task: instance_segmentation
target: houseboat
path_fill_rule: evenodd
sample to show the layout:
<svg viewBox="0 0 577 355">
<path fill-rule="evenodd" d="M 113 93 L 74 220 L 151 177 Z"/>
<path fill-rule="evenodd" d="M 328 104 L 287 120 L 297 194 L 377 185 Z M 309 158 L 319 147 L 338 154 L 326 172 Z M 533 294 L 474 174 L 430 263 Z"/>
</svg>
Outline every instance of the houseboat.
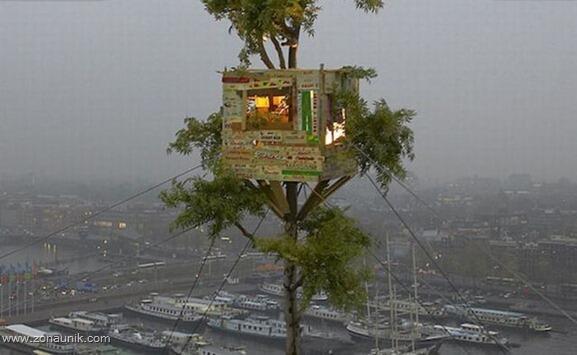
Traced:
<svg viewBox="0 0 577 355">
<path fill-rule="evenodd" d="M 126 309 L 137 314 L 151 317 L 162 320 L 170 321 L 174 321 L 179 318 L 183 325 L 200 322 L 204 315 L 216 315 L 225 314 L 229 311 L 228 306 L 224 303 L 217 301 L 212 302 L 206 299 L 192 298 L 186 298 L 179 294 L 172 297 L 153 294 L 150 299 L 146 299 L 135 305 L 125 305 Z"/>
<path fill-rule="evenodd" d="M 307 310 L 302 315 L 306 317 L 318 319 L 335 322 L 342 323 L 346 322 L 348 320 L 348 316 L 344 313 L 329 307 L 323 305 L 313 304 L 307 308 Z"/>
<path fill-rule="evenodd" d="M 167 351 L 166 343 L 162 339 L 161 335 L 151 331 L 141 330 L 133 328 L 126 328 L 124 329 L 114 329 L 108 332 L 108 334 L 113 342 L 137 351 L 141 353 L 165 354 Z"/>
<path fill-rule="evenodd" d="M 505 311 L 481 308 L 473 308 L 462 305 L 445 305 L 445 309 L 447 313 L 458 318 L 482 322 L 483 324 L 487 324 L 504 327 L 524 329 L 536 332 L 548 332 L 552 330 L 551 326 L 542 322 L 535 318 L 531 318 L 524 314 L 516 312 Z"/>
<path fill-rule="evenodd" d="M 430 334 L 449 335 L 448 341 L 454 341 L 464 343 L 486 346 L 491 346 L 506 347 L 510 344 L 508 339 L 501 336 L 498 332 L 486 330 L 484 327 L 468 323 L 464 323 L 457 327 L 453 327 L 437 325 L 422 326 L 421 330 L 426 333 Z"/>
<path fill-rule="evenodd" d="M 43 352 L 51 354 L 74 354 L 75 350 L 73 344 L 60 341 L 63 337 L 62 334 L 55 332 L 47 332 L 21 324 L 14 324 L 0 327 L 0 344 L 5 347 L 21 352 L 26 353 Z M 6 341 L 7 337 L 11 337 L 14 341 Z"/>
<path fill-rule="evenodd" d="M 69 332 L 71 331 L 90 335 L 103 333 L 106 329 L 103 327 L 96 325 L 94 321 L 82 318 L 59 317 L 49 319 L 50 324 L 63 330 Z"/>
<path fill-rule="evenodd" d="M 270 283 L 262 283 L 259 288 L 262 292 L 278 297 L 284 297 L 284 289 L 282 284 Z M 328 301 L 328 295 L 322 291 L 312 296 L 311 301 L 317 302 Z M 301 298 L 302 296 L 302 292 L 299 290 L 296 297 Z"/>
</svg>

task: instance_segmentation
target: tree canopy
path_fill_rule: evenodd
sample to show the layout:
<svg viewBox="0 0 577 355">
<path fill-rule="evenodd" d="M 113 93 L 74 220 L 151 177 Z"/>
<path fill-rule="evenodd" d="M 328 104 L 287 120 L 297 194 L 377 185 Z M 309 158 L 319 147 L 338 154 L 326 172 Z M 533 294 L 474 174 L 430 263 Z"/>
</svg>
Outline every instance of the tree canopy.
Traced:
<svg viewBox="0 0 577 355">
<path fill-rule="evenodd" d="M 265 65 L 269 68 L 276 68 L 266 49 L 266 44 L 269 40 L 277 54 L 279 68 L 296 68 L 297 53 L 300 35 L 303 31 L 310 36 L 314 36 L 314 25 L 321 10 L 318 0 L 203 0 L 206 10 L 218 20 L 226 19 L 230 21 L 229 32 L 235 32 L 244 43 L 244 47 L 239 56 L 244 64 L 249 65 L 249 55 L 258 55 Z M 354 0 L 357 8 L 366 12 L 376 12 L 384 6 L 383 0 Z M 284 52 L 282 47 L 288 47 L 288 63 Z"/>
</svg>

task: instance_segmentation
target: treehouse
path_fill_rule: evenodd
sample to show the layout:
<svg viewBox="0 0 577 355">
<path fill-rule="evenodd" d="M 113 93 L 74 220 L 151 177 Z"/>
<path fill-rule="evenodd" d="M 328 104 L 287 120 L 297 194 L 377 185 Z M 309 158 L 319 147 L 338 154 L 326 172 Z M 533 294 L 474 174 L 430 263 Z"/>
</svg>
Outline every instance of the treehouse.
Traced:
<svg viewBox="0 0 577 355">
<path fill-rule="evenodd" d="M 336 101 L 338 94 L 344 91 L 358 92 L 359 82 L 348 69 L 326 70 L 321 67 L 319 70 L 303 70 L 299 69 L 273 70 L 224 71 L 222 79 L 223 87 L 223 157 L 226 164 L 241 178 L 274 181 L 317 182 L 355 175 L 356 165 L 353 155 L 343 144 L 346 110 L 337 108 Z"/>
</svg>

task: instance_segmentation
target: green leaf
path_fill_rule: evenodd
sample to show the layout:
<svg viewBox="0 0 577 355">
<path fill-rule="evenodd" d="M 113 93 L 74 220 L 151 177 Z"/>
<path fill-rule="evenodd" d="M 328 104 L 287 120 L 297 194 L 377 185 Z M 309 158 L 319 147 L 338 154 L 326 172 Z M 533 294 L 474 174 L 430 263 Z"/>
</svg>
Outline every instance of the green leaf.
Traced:
<svg viewBox="0 0 577 355">
<path fill-rule="evenodd" d="M 241 180 L 228 173 L 218 171 L 213 180 L 209 181 L 199 177 L 192 178 L 181 181 L 175 181 L 170 189 L 162 192 L 160 197 L 165 204 L 170 207 L 183 207 L 182 211 L 173 223 L 173 227 L 183 228 L 198 227 L 205 225 L 209 226 L 209 236 L 213 238 L 229 227 L 242 223 L 247 216 L 264 216 L 264 209 L 265 197 L 260 191 L 250 187 Z"/>
<path fill-rule="evenodd" d="M 370 244 L 370 238 L 357 227 L 352 219 L 345 216 L 342 210 L 335 208 L 319 208 L 311 213 L 308 218 L 300 223 L 299 229 L 305 236 L 297 241 L 286 234 L 276 238 L 256 238 L 256 247 L 262 252 L 278 254 L 280 258 L 294 263 L 301 270 L 303 295 L 301 302 L 301 308 L 306 308 L 315 293 L 322 291 L 328 293 L 330 303 L 335 306 L 347 310 L 353 308 L 360 307 L 366 298 L 365 291 L 363 285 L 371 273 L 360 264 L 358 258 L 363 255 L 365 250 Z"/>
</svg>

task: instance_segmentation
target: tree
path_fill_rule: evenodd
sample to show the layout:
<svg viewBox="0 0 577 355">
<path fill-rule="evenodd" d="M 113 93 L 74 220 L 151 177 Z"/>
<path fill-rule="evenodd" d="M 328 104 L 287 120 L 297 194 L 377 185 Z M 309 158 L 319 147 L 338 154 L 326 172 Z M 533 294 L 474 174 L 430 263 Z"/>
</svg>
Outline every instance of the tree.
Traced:
<svg viewBox="0 0 577 355">
<path fill-rule="evenodd" d="M 227 19 L 232 23 L 229 31 L 235 31 L 245 45 L 239 56 L 243 63 L 248 64 L 250 55 L 258 55 L 264 64 L 270 69 L 276 68 L 267 51 L 265 44 L 269 39 L 278 57 L 278 65 L 281 69 L 297 67 L 297 56 L 301 31 L 311 36 L 314 35 L 314 25 L 321 8 L 318 4 L 318 0 L 203 0 L 206 10 L 218 20 Z M 376 12 L 383 7 L 383 0 L 355 0 L 356 7 L 366 12 Z M 284 54 L 283 47 L 288 47 L 288 55 Z"/>
<path fill-rule="evenodd" d="M 212 239 L 227 228 L 236 228 L 259 250 L 274 253 L 284 262 L 285 318 L 287 325 L 286 355 L 300 354 L 300 318 L 312 296 L 320 290 L 327 292 L 330 302 L 339 307 L 346 309 L 359 305 L 365 298 L 362 286 L 368 275 L 367 271 L 356 262 L 369 244 L 369 238 L 338 208 L 321 206 L 331 195 L 353 177 L 345 176 L 333 181 L 319 181 L 304 202 L 299 207 L 299 195 L 306 184 L 293 182 L 279 182 L 242 180 L 234 176 L 220 161 L 222 117 L 216 112 L 204 121 L 193 118 L 185 119 L 186 127 L 177 132 L 175 141 L 169 145 L 169 151 L 187 155 L 199 149 L 203 165 L 212 175 L 212 179 L 194 178 L 174 182 L 172 188 L 162 193 L 161 197 L 168 206 L 184 208 L 173 224 L 181 228 L 208 225 L 209 234 Z M 300 32 L 314 35 L 314 23 L 320 10 L 316 0 L 203 0 L 206 10 L 218 20 L 226 19 L 231 22 L 231 27 L 244 42 L 244 47 L 239 56 L 243 66 L 249 66 L 250 55 L 258 55 L 267 68 L 276 68 L 267 51 L 267 44 L 276 50 L 279 68 L 296 68 Z M 415 115 L 414 111 L 403 109 L 394 112 L 383 99 L 372 107 L 355 93 L 341 92 L 335 100 L 334 109 L 346 109 L 345 142 L 358 163 L 358 172 L 362 175 L 374 168 L 382 187 L 389 185 L 391 172 L 402 179 L 405 175 L 403 158 L 413 159 L 413 132 L 407 125 Z M 263 216 L 268 205 L 284 224 L 283 232 L 275 237 L 262 238 L 249 232 L 243 224 L 249 216 Z M 356 7 L 367 12 L 377 12 L 384 4 L 379 0 L 355 0 Z M 368 79 L 376 77 L 375 70 L 350 67 L 351 75 Z M 274 207 L 280 198 L 288 207 L 289 213 L 281 214 Z M 300 302 L 296 299 L 298 288 L 303 290 Z M 284 47 L 288 47 L 287 62 Z"/>
</svg>

